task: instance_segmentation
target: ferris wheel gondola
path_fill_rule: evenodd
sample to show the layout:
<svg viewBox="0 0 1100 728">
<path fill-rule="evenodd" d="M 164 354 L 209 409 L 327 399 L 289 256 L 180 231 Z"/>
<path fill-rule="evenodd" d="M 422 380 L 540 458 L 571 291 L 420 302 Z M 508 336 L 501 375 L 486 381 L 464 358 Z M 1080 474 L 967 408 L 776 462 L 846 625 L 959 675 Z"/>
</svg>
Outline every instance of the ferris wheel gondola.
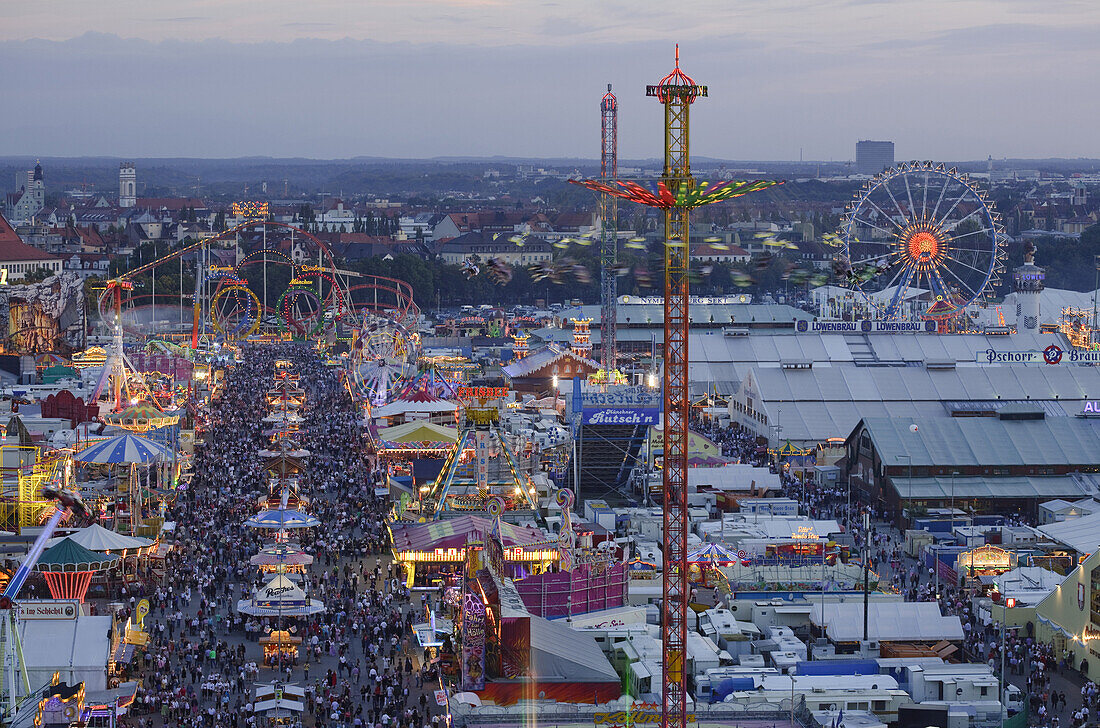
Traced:
<svg viewBox="0 0 1100 728">
<path fill-rule="evenodd" d="M 873 177 L 855 196 L 846 212 L 839 235 L 843 244 L 836 271 L 847 280 L 848 285 L 862 294 L 868 307 L 889 321 L 910 318 L 946 320 L 962 315 L 971 304 L 982 302 L 992 292 L 1004 270 L 1005 236 L 1000 218 L 984 192 L 976 187 L 966 175 L 932 162 L 907 162 Z"/>
</svg>

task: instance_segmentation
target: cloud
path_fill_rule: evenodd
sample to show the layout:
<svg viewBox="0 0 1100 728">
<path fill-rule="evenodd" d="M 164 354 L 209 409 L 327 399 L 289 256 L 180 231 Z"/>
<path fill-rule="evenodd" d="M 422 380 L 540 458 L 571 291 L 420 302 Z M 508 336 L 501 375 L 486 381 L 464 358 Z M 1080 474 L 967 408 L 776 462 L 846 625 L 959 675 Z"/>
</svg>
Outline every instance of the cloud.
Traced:
<svg viewBox="0 0 1100 728">
<path fill-rule="evenodd" d="M 471 13 L 443 12 L 453 42 L 297 39 L 279 43 L 176 38 L 158 41 L 91 32 L 69 40 L 0 41 L 0 66 L 7 70 L 6 96 L 21 99 L 17 109 L 0 117 L 0 154 L 224 157 L 250 155 L 344 158 L 359 155 L 418 157 L 476 155 L 597 157 L 600 98 L 609 82 L 620 99 L 620 154 L 624 159 L 659 156 L 661 107 L 643 91 L 671 69 L 673 36 L 608 43 L 601 17 L 591 16 L 590 30 L 557 11 L 559 40 L 537 43 L 507 36 L 490 45 L 467 45 Z M 1100 116 L 1100 98 L 1082 92 L 1081 80 L 1100 76 L 1100 54 L 1091 53 L 1093 28 L 996 23 L 941 29 L 891 44 L 873 35 L 857 45 L 843 45 L 824 32 L 801 29 L 784 39 L 726 23 L 703 38 L 685 37 L 681 65 L 712 93 L 692 110 L 694 153 L 734 159 L 794 159 L 850 159 L 856 138 L 895 139 L 899 158 L 962 159 L 1008 156 L 1100 156 L 1100 142 L 1083 121 Z M 747 20 L 762 22 L 756 0 L 746 0 Z M 802 33 L 816 36 L 816 42 L 795 41 Z M 513 19 L 501 17 L 499 27 L 512 28 Z"/>
</svg>

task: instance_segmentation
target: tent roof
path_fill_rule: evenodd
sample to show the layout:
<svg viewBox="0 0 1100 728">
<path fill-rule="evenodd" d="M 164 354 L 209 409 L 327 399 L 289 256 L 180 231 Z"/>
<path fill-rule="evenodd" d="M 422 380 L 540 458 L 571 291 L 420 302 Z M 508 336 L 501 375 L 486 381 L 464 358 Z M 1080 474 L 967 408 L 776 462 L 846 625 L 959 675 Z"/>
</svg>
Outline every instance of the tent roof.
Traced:
<svg viewBox="0 0 1100 728">
<path fill-rule="evenodd" d="M 958 641 L 964 638 L 960 617 L 942 615 L 938 604 L 931 602 L 869 602 L 868 632 L 881 641 L 918 642 Z M 834 642 L 857 642 L 862 639 L 864 604 L 856 602 L 844 602 L 829 604 L 814 604 L 810 614 L 811 622 L 817 626 L 825 625 L 827 637 Z"/>
<path fill-rule="evenodd" d="M 1072 519 L 1040 526 L 1038 530 L 1057 542 L 1062 543 L 1080 553 L 1091 553 L 1097 550 L 1097 546 L 1100 542 L 1100 512 Z"/>
<path fill-rule="evenodd" d="M 478 540 L 493 527 L 493 520 L 486 517 L 470 515 L 421 524 L 394 525 L 392 529 L 393 539 L 393 549 L 398 552 L 405 551 L 429 551 L 439 548 L 463 548 L 468 540 Z M 520 526 L 501 521 L 500 526 L 502 541 L 505 547 L 523 546 L 547 540 L 547 536 L 539 529 Z"/>
<path fill-rule="evenodd" d="M 81 615 L 75 620 L 17 620 L 17 628 L 21 633 L 21 640 L 24 645 L 35 645 L 32 649 L 23 650 L 28 670 L 56 670 L 60 665 L 79 671 L 98 671 L 101 675 L 110 656 L 110 636 L 113 618 L 109 616 L 91 616 Z"/>
<path fill-rule="evenodd" d="M 619 677 L 592 636 L 581 633 L 565 625 L 532 615 L 530 619 L 531 670 L 542 682 L 619 682 Z"/>
<path fill-rule="evenodd" d="M 246 526 L 261 528 L 308 528 L 320 525 L 320 520 L 311 515 L 294 509 L 271 509 L 260 512 L 245 521 Z"/>
<path fill-rule="evenodd" d="M 43 553 L 36 564 L 36 569 L 40 571 L 95 571 L 107 568 L 120 559 L 118 555 L 107 556 L 92 551 L 78 544 L 71 537 L 64 537 L 56 544 Z"/>
<path fill-rule="evenodd" d="M 256 598 L 268 602 L 300 601 L 306 598 L 305 592 L 292 581 L 283 574 L 279 574 L 258 589 L 256 593 Z"/>
<path fill-rule="evenodd" d="M 417 420 L 398 425 L 377 430 L 377 439 L 389 442 L 455 442 L 458 438 L 458 431 L 454 428 L 442 426 L 421 420 Z M 375 410 L 373 414 L 378 415 L 379 410 Z"/>
<path fill-rule="evenodd" d="M 251 565 L 305 565 L 313 563 L 314 557 L 298 547 L 287 544 L 278 544 L 273 546 L 266 547 L 257 554 L 251 557 L 250 561 Z"/>
<path fill-rule="evenodd" d="M 456 403 L 434 397 L 428 399 L 396 400 L 382 406 L 373 408 L 370 413 L 374 417 L 387 417 L 405 413 L 429 413 L 454 411 L 459 407 Z"/>
<path fill-rule="evenodd" d="M 75 455 L 74 459 L 80 462 L 103 464 L 144 463 L 159 459 L 170 459 L 173 453 L 170 449 L 151 440 L 128 433 L 107 439 L 91 445 Z"/>
<path fill-rule="evenodd" d="M 138 537 L 130 537 L 105 528 L 97 523 L 79 530 L 68 536 L 54 539 L 47 542 L 47 546 L 52 547 L 67 539 L 88 550 L 96 552 L 115 551 L 148 547 L 154 542 L 149 539 Z"/>
</svg>

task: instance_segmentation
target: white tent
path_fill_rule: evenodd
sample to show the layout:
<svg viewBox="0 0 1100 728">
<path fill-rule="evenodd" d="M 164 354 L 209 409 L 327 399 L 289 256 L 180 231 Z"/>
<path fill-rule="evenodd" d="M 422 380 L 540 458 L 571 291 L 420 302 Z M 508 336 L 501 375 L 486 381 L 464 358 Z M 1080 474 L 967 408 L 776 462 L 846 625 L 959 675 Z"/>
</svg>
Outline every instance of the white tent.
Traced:
<svg viewBox="0 0 1100 728">
<path fill-rule="evenodd" d="M 110 656 L 110 634 L 113 617 L 80 615 L 73 619 L 18 619 L 17 625 L 24 648 L 24 656 L 31 686 L 49 685 L 54 672 L 60 672 L 60 681 L 73 684 L 83 681 L 87 691 L 103 691 L 107 685 L 107 667 Z"/>
<path fill-rule="evenodd" d="M 148 547 L 154 542 L 147 538 L 127 536 L 105 528 L 97 523 L 77 531 L 67 537 L 79 545 L 89 550 L 98 552 L 130 550 Z M 47 543 L 47 547 L 51 547 L 66 537 L 50 539 Z"/>
<path fill-rule="evenodd" d="M 868 606 L 868 634 L 881 641 L 920 642 L 961 641 L 964 636 L 959 616 L 943 616 L 937 603 L 931 602 L 881 602 L 871 601 Z M 856 602 L 839 602 L 841 603 L 813 604 L 810 614 L 811 623 L 818 627 L 824 626 L 828 638 L 834 642 L 859 642 L 863 637 L 863 604 Z"/>
</svg>

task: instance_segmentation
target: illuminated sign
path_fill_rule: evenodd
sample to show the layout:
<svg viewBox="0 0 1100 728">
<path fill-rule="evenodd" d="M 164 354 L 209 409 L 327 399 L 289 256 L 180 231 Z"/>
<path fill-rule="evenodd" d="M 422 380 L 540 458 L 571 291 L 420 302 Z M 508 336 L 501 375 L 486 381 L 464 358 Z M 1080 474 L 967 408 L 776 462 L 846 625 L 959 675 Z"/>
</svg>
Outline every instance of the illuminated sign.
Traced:
<svg viewBox="0 0 1100 728">
<path fill-rule="evenodd" d="M 791 534 L 791 539 L 810 540 L 815 540 L 819 538 L 812 526 L 799 526 L 796 531 Z"/>
<path fill-rule="evenodd" d="M 624 726 L 632 724 L 661 724 L 661 710 L 657 709 L 622 711 L 607 713 L 595 713 L 593 717 L 595 725 L 603 725 Z M 696 717 L 694 713 L 689 713 L 687 717 L 687 723 L 696 722 Z"/>
<path fill-rule="evenodd" d="M 298 266 L 299 272 L 323 272 L 325 269 L 319 266 L 307 265 Z"/>
<path fill-rule="evenodd" d="M 800 333 L 812 332 L 817 333 L 903 333 L 936 332 L 936 321 L 874 321 L 868 320 L 846 321 L 812 321 L 800 320 L 795 323 L 795 330 Z"/>
<path fill-rule="evenodd" d="M 476 425 L 484 425 L 499 421 L 500 414 L 498 410 L 494 408 L 484 409 L 474 409 L 468 408 L 466 411 L 467 420 Z"/>
<path fill-rule="evenodd" d="M 660 419 L 660 410 L 656 408 L 584 408 L 582 415 L 582 424 L 627 425 L 656 425 Z"/>
<path fill-rule="evenodd" d="M 431 551 L 412 551 L 398 552 L 398 560 L 409 562 L 454 562 L 465 561 L 467 549 L 465 547 L 444 549 L 440 548 Z M 502 553 L 505 561 L 518 562 L 528 562 L 551 561 L 557 560 L 560 555 L 557 549 L 539 549 L 528 551 L 521 547 L 503 548 Z"/>
<path fill-rule="evenodd" d="M 464 386 L 456 388 L 457 396 L 462 399 L 469 399 L 473 398 L 484 399 L 496 399 L 508 397 L 509 387 L 474 387 Z"/>
<path fill-rule="evenodd" d="M 661 394 L 658 390 L 643 386 L 620 386 L 608 387 L 604 390 L 598 387 L 585 387 L 581 391 L 581 404 L 584 409 L 609 407 L 614 408 L 661 408 Z"/>
<path fill-rule="evenodd" d="M 292 278 L 288 285 L 296 286 L 305 286 L 312 285 L 313 281 L 309 279 L 297 278 Z"/>
<path fill-rule="evenodd" d="M 1082 412 L 1082 414 L 1090 414 L 1100 416 L 1100 401 L 1094 400 L 1090 400 L 1085 402 Z"/>
<path fill-rule="evenodd" d="M 269 213 L 269 206 L 268 202 L 248 201 L 236 202 L 231 205 L 231 212 L 234 217 L 242 217 L 250 219 L 261 218 L 266 218 Z"/>
<path fill-rule="evenodd" d="M 486 611 L 484 605 L 473 592 L 467 591 L 463 597 L 462 674 L 462 689 L 474 691 L 484 689 L 485 680 Z"/>
</svg>

